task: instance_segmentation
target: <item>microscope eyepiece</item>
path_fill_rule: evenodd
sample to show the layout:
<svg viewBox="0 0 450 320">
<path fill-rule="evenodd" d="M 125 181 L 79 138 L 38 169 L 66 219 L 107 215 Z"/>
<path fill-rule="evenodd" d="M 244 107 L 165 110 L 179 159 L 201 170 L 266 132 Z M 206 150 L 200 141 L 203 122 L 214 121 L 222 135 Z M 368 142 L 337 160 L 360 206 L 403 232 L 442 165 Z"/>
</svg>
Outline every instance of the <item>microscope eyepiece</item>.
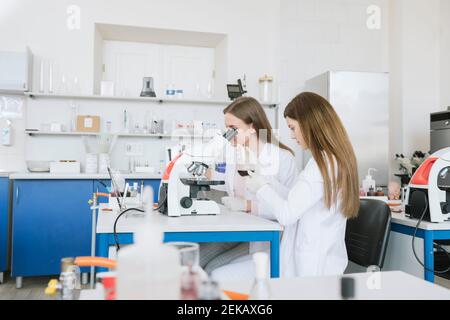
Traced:
<svg viewBox="0 0 450 320">
<path fill-rule="evenodd" d="M 236 128 L 231 128 L 229 129 L 225 132 L 223 136 L 226 140 L 231 141 L 231 139 L 233 139 L 238 133 L 238 132 Z"/>
</svg>

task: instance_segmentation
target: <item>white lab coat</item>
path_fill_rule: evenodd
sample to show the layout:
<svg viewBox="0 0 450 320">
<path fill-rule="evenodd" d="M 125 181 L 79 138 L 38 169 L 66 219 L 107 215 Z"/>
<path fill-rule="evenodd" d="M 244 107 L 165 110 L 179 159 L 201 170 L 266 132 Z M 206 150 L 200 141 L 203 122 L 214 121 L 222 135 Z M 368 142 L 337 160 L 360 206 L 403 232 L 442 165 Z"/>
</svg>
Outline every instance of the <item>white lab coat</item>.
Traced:
<svg viewBox="0 0 450 320">
<path fill-rule="evenodd" d="M 281 277 L 318 276 L 343 274 L 348 262 L 345 240 L 346 219 L 340 211 L 337 203 L 329 209 L 325 206 L 324 200 L 323 179 L 315 160 L 311 158 L 304 170 L 300 174 L 295 184 L 291 190 L 287 190 L 280 187 L 274 188 L 270 185 L 265 185 L 257 192 L 256 196 L 258 203 L 270 208 L 267 212 L 271 214 L 267 218 L 275 218 L 284 228 L 280 251 Z"/>
<path fill-rule="evenodd" d="M 262 147 L 261 151 L 258 157 L 258 166 L 260 170 L 260 174 L 264 176 L 267 180 L 272 181 L 274 186 L 281 188 L 280 193 L 285 192 L 281 190 L 288 190 L 294 186 L 298 173 L 297 166 L 295 162 L 295 157 L 288 151 L 270 143 L 265 143 Z M 225 180 L 225 185 L 217 187 L 215 189 L 227 192 L 230 197 L 241 196 L 235 194 L 235 175 L 237 175 L 237 164 L 233 153 L 227 153 L 226 173 L 222 173 L 214 172 L 213 179 Z M 271 209 L 265 202 L 261 202 L 257 200 L 255 195 L 247 191 L 244 196 L 246 200 L 252 200 L 251 210 L 251 214 L 259 216 L 276 221 L 276 217 L 270 213 Z M 250 253 L 265 250 L 269 247 L 268 244 L 255 242 L 250 244 Z M 240 189 L 246 189 L 244 185 Z"/>
<path fill-rule="evenodd" d="M 281 242 L 280 255 L 280 269 L 282 277 L 294 277 L 313 276 L 336 275 L 343 274 L 348 262 L 345 240 L 346 219 L 339 210 L 337 204 L 328 209 L 324 202 L 323 179 L 318 166 L 314 159 L 310 159 L 306 167 L 299 175 L 292 189 L 286 188 L 273 181 L 263 187 L 256 193 L 257 203 L 265 208 L 261 216 L 271 219 L 275 218 L 284 228 Z M 254 278 L 254 272 L 251 256 L 246 256 L 238 259 L 227 265 L 213 271 L 212 278 L 217 281 L 237 281 Z"/>
</svg>

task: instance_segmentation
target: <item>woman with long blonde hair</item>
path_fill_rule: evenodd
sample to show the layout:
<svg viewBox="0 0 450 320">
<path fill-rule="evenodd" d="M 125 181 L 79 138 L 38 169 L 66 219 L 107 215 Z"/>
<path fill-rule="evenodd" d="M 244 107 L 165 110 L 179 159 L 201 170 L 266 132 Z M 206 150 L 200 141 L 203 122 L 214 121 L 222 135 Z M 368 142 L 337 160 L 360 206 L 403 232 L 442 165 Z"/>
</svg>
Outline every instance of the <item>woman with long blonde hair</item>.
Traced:
<svg viewBox="0 0 450 320">
<path fill-rule="evenodd" d="M 346 221 L 357 216 L 359 206 L 357 161 L 351 144 L 345 129 L 339 117 L 328 101 L 317 94 L 306 92 L 298 95 L 285 107 L 284 116 L 292 137 L 304 149 L 310 149 L 312 157 L 298 177 L 296 183 L 286 196 L 281 195 L 272 185 L 272 183 L 257 173 L 253 174 L 248 178 L 247 189 L 255 194 L 258 202 L 269 208 L 278 221 L 284 228 L 281 244 L 281 273 L 282 277 L 316 276 L 342 274 L 347 266 L 348 260 L 345 242 Z M 250 259 L 225 266 L 212 273 L 216 280 L 247 278 L 253 276 L 253 269 Z"/>
</svg>

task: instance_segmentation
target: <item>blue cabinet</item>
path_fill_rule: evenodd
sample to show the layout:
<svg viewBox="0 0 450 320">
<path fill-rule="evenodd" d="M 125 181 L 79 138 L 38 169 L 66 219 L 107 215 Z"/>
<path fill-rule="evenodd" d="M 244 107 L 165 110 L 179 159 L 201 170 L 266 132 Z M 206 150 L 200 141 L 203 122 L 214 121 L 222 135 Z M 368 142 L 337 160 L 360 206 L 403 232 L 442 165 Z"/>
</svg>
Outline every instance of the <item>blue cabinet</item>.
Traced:
<svg viewBox="0 0 450 320">
<path fill-rule="evenodd" d="M 61 258 L 91 255 L 91 246 L 92 214 L 88 202 L 94 191 L 106 192 L 105 185 L 109 186 L 110 180 L 17 180 L 13 180 L 12 250 L 11 273 L 13 277 L 19 277 L 49 275 L 55 275 L 60 273 L 60 264 Z M 157 201 L 160 179 L 156 180 L 143 180 L 145 185 L 153 186 L 155 202 Z M 132 183 L 136 182 L 140 185 L 142 179 L 136 179 L 126 181 Z M 106 198 L 100 198 L 99 202 L 107 202 Z"/>
<path fill-rule="evenodd" d="M 12 256 L 12 277 L 51 275 L 60 273 L 60 262 L 62 257 L 72 257 L 90 255 L 91 233 L 91 212 L 87 201 L 92 197 L 93 185 L 92 180 L 16 180 L 13 187 Z"/>
<path fill-rule="evenodd" d="M 9 179 L 6 177 L 1 177 L 0 180 L 0 273 L 5 272 L 8 268 L 7 261 L 8 263 L 8 246 L 9 224 L 9 209 L 8 211 L 9 203 Z"/>
</svg>

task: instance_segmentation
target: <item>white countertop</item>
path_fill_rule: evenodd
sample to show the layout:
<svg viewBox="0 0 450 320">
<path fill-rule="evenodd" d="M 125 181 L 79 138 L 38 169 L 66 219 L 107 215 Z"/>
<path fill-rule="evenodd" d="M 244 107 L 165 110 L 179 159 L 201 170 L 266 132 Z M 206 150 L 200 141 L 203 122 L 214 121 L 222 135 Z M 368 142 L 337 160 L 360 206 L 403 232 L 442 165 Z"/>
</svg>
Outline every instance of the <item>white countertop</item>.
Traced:
<svg viewBox="0 0 450 320">
<path fill-rule="evenodd" d="M 355 300 L 450 300 L 450 290 L 400 271 L 388 271 L 390 272 L 370 273 L 365 273 L 346 275 L 355 279 Z M 269 279 L 272 300 L 341 300 L 340 285 L 341 276 L 326 276 L 322 277 L 288 278 Z M 244 294 L 248 294 L 254 281 L 252 280 L 233 283 L 221 283 L 220 287 L 225 290 L 231 291 Z M 368 287 L 369 283 L 373 287 Z"/>
<path fill-rule="evenodd" d="M 41 173 L 37 173 L 24 172 L 20 173 L 14 173 L 9 175 L 10 179 L 17 180 L 29 180 L 38 179 L 42 180 L 61 179 L 77 179 L 81 180 L 86 179 L 103 179 L 107 180 L 110 179 L 109 174 L 87 174 L 83 173 L 77 174 L 63 174 Z M 123 177 L 127 179 L 161 179 L 161 174 L 137 173 L 130 173 L 128 174 L 122 174 Z"/>
<path fill-rule="evenodd" d="M 193 216 L 169 217 L 158 212 L 154 211 L 149 218 L 151 223 L 156 224 L 162 227 L 164 232 L 216 232 L 239 231 L 281 231 L 282 227 L 278 223 L 245 213 L 233 212 L 228 210 L 220 204 L 221 214 L 217 215 Z M 114 222 L 118 214 L 117 212 L 105 211 L 100 210 L 98 217 L 97 228 L 97 233 L 113 233 L 113 228 Z M 126 217 L 126 214 L 119 219 L 117 226 L 117 233 L 133 233 L 139 225 L 143 224 L 145 218 L 132 216 Z M 106 203 L 100 206 L 105 207 Z"/>
<path fill-rule="evenodd" d="M 391 215 L 392 219 L 391 222 L 394 223 L 412 227 L 416 227 L 418 220 L 416 219 L 409 219 L 411 218 L 405 216 L 405 213 L 392 213 Z M 428 230 L 450 230 L 450 221 L 448 221 L 440 223 L 435 223 L 424 221 L 422 221 L 419 227 L 419 229 Z"/>
<path fill-rule="evenodd" d="M 372 274 L 373 273 L 365 273 L 346 275 L 355 279 L 355 300 L 450 300 L 450 290 L 400 271 L 390 271 Z M 269 283 L 271 294 L 271 300 L 341 300 L 340 283 L 341 276 L 327 276 L 325 277 L 285 278 L 269 279 Z M 219 285 L 221 289 L 244 294 L 248 294 L 253 283 L 253 279 L 244 281 L 231 283 L 223 283 Z M 103 300 L 102 292 L 98 290 L 81 290 L 79 300 Z M 377 281 L 379 285 L 379 289 L 369 287 L 367 283 L 376 285 Z M 368 281 L 372 279 L 376 281 Z"/>
<path fill-rule="evenodd" d="M 9 177 L 11 173 L 10 172 L 0 171 L 0 177 Z"/>
</svg>

